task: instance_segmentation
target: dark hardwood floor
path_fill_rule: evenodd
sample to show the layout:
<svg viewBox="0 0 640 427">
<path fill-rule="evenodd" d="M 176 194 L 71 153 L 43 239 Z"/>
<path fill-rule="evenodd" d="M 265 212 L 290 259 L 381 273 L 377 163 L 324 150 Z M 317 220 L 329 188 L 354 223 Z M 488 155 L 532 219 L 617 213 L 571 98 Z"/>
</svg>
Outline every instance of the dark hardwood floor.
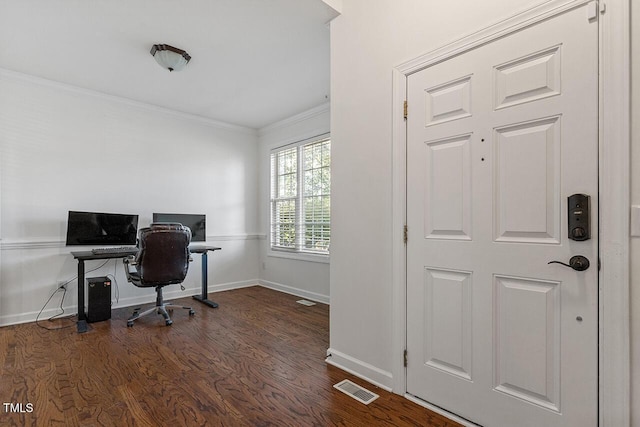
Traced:
<svg viewBox="0 0 640 427">
<path fill-rule="evenodd" d="M 39 322 L 49 328 L 70 327 L 54 330 L 46 330 L 33 323 L 0 328 L 0 425 L 22 426 L 404 426 L 455 426 L 459 425 L 399 396 L 385 391 L 325 363 L 325 352 L 329 345 L 329 307 L 323 304 L 307 307 L 294 302 L 301 298 L 259 287 L 252 287 L 212 294 L 210 298 L 219 303 L 219 308 L 211 309 L 189 298 L 174 300 L 195 307 L 196 315 L 190 318 L 186 310 L 173 310 L 173 326 L 166 327 L 161 316 L 154 314 L 137 321 L 133 328 L 125 327 L 131 308 L 113 310 L 111 320 L 92 324 L 89 333 L 76 334 L 74 319 Z M 365 405 L 334 389 L 333 384 L 347 378 L 380 395 L 376 401 Z"/>
</svg>

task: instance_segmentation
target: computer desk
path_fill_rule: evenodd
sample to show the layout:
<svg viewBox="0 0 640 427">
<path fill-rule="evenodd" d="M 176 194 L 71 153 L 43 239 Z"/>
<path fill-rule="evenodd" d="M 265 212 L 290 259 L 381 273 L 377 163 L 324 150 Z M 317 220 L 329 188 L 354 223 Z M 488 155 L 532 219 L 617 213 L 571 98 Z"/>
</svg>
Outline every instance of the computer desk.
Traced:
<svg viewBox="0 0 640 427">
<path fill-rule="evenodd" d="M 88 327 L 85 309 L 85 261 L 124 258 L 137 253 L 137 249 L 133 248 L 131 251 L 127 251 L 115 253 L 101 253 L 95 254 L 91 251 L 72 251 L 71 254 L 78 262 L 78 272 L 77 276 L 78 286 L 78 309 L 77 332 L 82 333 L 87 331 Z M 211 251 L 221 250 L 223 248 L 205 245 L 195 245 L 190 247 L 190 252 L 201 254 L 202 268 L 202 295 L 193 296 L 193 298 L 213 308 L 218 307 L 218 304 L 212 301 L 207 298 L 208 292 L 208 252 Z"/>
</svg>

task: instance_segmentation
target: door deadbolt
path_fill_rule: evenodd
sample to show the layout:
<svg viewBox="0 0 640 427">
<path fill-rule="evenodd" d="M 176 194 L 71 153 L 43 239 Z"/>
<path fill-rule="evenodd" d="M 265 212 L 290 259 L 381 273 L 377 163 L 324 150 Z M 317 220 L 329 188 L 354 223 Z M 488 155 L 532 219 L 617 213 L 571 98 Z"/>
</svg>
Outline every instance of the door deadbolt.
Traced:
<svg viewBox="0 0 640 427">
<path fill-rule="evenodd" d="M 590 196 L 583 194 L 574 194 L 568 197 L 568 238 L 575 241 L 583 241 L 591 239 L 591 229 L 590 225 L 591 221 L 590 214 Z"/>
</svg>

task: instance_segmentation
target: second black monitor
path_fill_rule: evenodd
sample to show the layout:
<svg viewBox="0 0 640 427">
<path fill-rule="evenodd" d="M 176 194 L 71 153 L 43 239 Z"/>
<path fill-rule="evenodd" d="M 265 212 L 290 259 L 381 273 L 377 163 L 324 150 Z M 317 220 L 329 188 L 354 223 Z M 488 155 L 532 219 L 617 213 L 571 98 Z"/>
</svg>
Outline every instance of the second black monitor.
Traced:
<svg viewBox="0 0 640 427">
<path fill-rule="evenodd" d="M 179 223 L 190 228 L 192 233 L 192 237 L 191 241 L 196 242 L 206 242 L 206 215 L 202 214 L 191 214 L 169 213 L 153 213 L 153 223 L 162 222 L 166 222 Z"/>
</svg>

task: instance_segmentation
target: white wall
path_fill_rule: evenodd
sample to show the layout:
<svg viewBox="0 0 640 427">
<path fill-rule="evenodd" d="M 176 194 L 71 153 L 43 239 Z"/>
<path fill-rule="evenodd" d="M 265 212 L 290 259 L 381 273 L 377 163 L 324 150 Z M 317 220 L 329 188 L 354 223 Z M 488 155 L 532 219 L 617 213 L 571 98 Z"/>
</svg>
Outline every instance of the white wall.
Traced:
<svg viewBox="0 0 640 427">
<path fill-rule="evenodd" d="M 332 156 L 332 259 L 330 275 L 331 315 L 330 349 L 346 367 L 390 389 L 392 383 L 392 355 L 403 350 L 392 346 L 392 177 L 392 71 L 395 66 L 543 2 L 539 0 L 495 0 L 479 2 L 456 0 L 435 4 L 418 0 L 392 1 L 343 0 L 341 15 L 331 22 L 331 92 Z M 640 305 L 640 242 L 634 238 L 632 248 L 633 384 L 632 404 L 636 425 L 640 425 Z M 633 165 L 640 164 L 640 121 L 636 120 L 634 126 L 634 142 Z M 633 203 L 640 204 L 640 176 L 637 168 L 632 167 Z M 640 11 L 634 10 L 634 41 L 639 40 Z M 638 60 L 640 48 L 634 43 L 636 81 L 640 81 Z M 640 90 L 634 86 L 633 106 L 640 105 Z"/>
<path fill-rule="evenodd" d="M 391 131 L 392 70 L 397 65 L 512 15 L 539 2 L 529 0 L 508 0 L 476 2 L 457 0 L 435 4 L 418 0 L 392 1 L 345 0 L 342 6 L 342 14 L 331 22 L 331 88 L 332 160 L 332 261 L 330 277 L 331 311 L 330 345 L 333 356 L 340 355 L 343 362 L 350 361 L 350 368 L 360 370 L 362 374 L 387 387 L 391 387 L 392 352 L 401 352 L 402 348 L 392 348 L 392 203 L 392 152 Z"/>
<path fill-rule="evenodd" d="M 256 283 L 259 274 L 257 204 L 257 131 L 197 118 L 0 70 L 0 164 L 1 204 L 0 325 L 33 320 L 59 281 L 74 278 L 77 265 L 69 253 L 79 247 L 64 247 L 67 211 L 74 210 L 133 213 L 140 214 L 140 227 L 149 225 L 153 211 L 196 213 L 206 213 L 208 242 L 224 248 L 209 257 L 210 269 L 210 291 Z M 126 283 L 120 262 L 112 261 L 98 271 L 87 273 L 88 277 L 115 274 L 119 284 L 119 301 L 114 307 L 154 300 L 155 294 Z M 200 257 L 196 255 L 185 284 L 187 292 L 168 291 L 168 297 L 196 294 L 200 289 Z M 65 302 L 71 312 L 75 312 L 77 286 L 74 281 Z M 48 317 L 59 303 L 60 292 L 42 315 Z"/>
<path fill-rule="evenodd" d="M 260 283 L 264 286 L 290 293 L 320 302 L 329 303 L 329 262 L 323 262 L 286 258 L 269 248 L 270 213 L 270 154 L 271 150 L 280 146 L 299 141 L 326 133 L 330 130 L 329 115 L 329 105 L 328 103 L 260 129 L 259 134 L 259 153 L 258 157 L 259 167 L 259 223 L 264 235 L 260 245 Z M 313 259 L 312 255 L 306 259 Z"/>
</svg>

